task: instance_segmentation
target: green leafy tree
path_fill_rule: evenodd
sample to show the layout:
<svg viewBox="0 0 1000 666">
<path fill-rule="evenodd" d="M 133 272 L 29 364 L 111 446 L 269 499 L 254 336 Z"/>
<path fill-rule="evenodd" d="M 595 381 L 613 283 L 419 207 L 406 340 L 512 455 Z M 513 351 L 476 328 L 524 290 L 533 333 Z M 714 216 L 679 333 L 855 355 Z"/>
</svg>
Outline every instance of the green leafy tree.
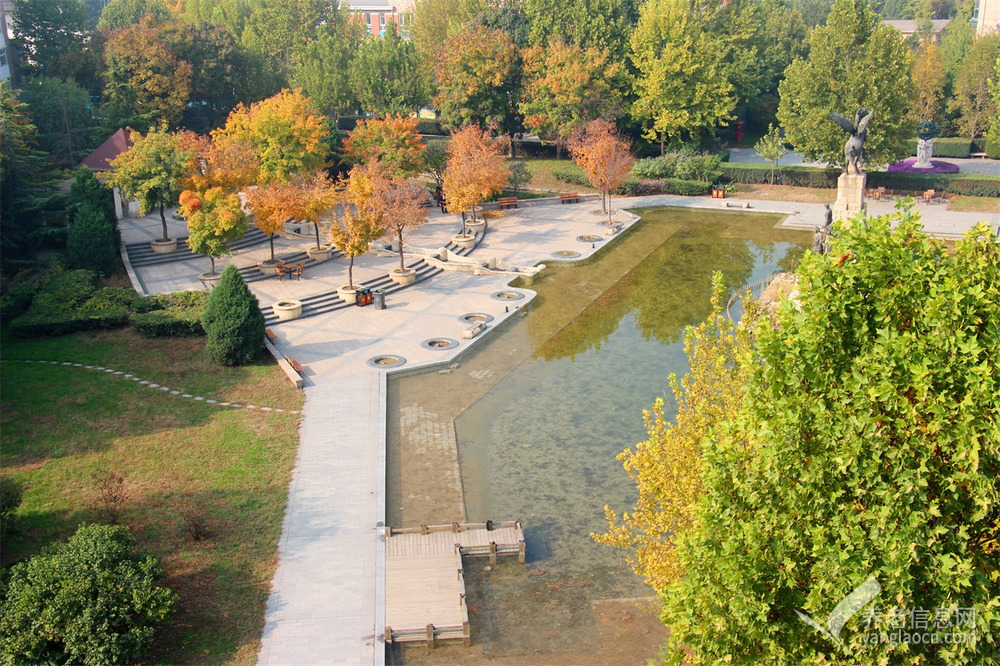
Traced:
<svg viewBox="0 0 1000 666">
<path fill-rule="evenodd" d="M 919 217 L 906 207 L 893 214 L 866 219 L 865 224 L 839 225 L 829 255 L 806 254 L 798 269 L 798 303 L 785 302 L 776 310 L 774 324 L 754 328 L 754 351 L 738 414 L 713 422 L 701 444 L 704 494 L 696 510 L 695 525 L 676 545 L 684 576 L 663 590 L 663 620 L 671 629 L 670 663 L 925 663 L 978 664 L 995 662 L 1000 624 L 997 527 L 1000 511 L 996 473 L 1000 460 L 1000 329 L 990 323 L 1000 320 L 1000 250 L 988 225 L 977 226 L 950 254 L 944 243 L 922 234 Z M 866 639 L 874 632 L 890 632 L 898 611 L 976 608 L 972 626 L 926 630 L 937 637 L 902 646 Z M 839 644 L 801 620 L 797 610 L 822 623 L 838 603 L 872 577 L 879 583 L 871 604 L 846 621 Z M 946 641 L 942 633 L 974 633 L 975 642 Z"/>
<path fill-rule="evenodd" d="M 113 194 L 107 185 L 103 182 L 87 167 L 82 167 L 76 171 L 70 192 L 70 208 L 74 210 L 86 205 L 98 210 L 106 221 L 113 227 L 117 224 Z"/>
<path fill-rule="evenodd" d="M 943 31 L 941 38 L 941 60 L 948 77 L 949 83 L 953 83 L 969 48 L 975 40 L 976 29 L 972 22 L 972 17 L 976 8 L 976 0 L 960 0 L 957 4 L 955 15 Z"/>
<path fill-rule="evenodd" d="M 914 65 L 914 79 L 917 89 L 917 95 L 913 101 L 912 110 L 914 118 L 918 121 L 936 121 L 940 119 L 945 85 L 947 80 L 947 76 L 941 61 L 939 48 L 933 41 L 926 41 L 917 55 Z"/>
<path fill-rule="evenodd" d="M 996 121 L 1000 108 L 996 106 L 990 93 L 995 73 L 995 63 L 1000 54 L 1000 35 L 985 35 L 973 43 L 961 64 L 959 72 L 954 83 L 954 97 L 949 103 L 949 109 L 959 112 L 958 125 L 961 132 L 972 139 L 982 136 Z"/>
<path fill-rule="evenodd" d="M 852 118 L 860 106 L 875 113 L 868 126 L 864 151 L 865 163 L 883 165 L 908 155 L 915 124 L 909 111 L 916 92 L 912 77 L 912 54 L 898 31 L 884 24 L 864 0 L 835 0 L 827 25 L 815 28 L 810 38 L 811 49 L 808 58 L 794 61 L 786 71 L 786 77 L 779 87 L 781 97 L 777 117 L 785 131 L 787 140 L 809 160 L 822 161 L 832 165 L 843 165 L 845 137 L 843 130 L 828 116 L 833 111 Z"/>
<path fill-rule="evenodd" d="M 351 65 L 352 80 L 355 87 L 355 94 L 363 110 L 378 116 L 401 113 L 408 114 L 415 111 L 429 99 L 425 92 L 414 45 L 408 40 L 404 40 L 397 32 L 394 24 L 389 24 L 383 37 L 370 36 L 361 44 Z"/>
<path fill-rule="evenodd" d="M 518 110 L 521 94 L 521 65 L 517 48 L 507 33 L 473 25 L 456 34 L 439 53 L 436 72 L 438 92 L 435 103 L 442 113 L 442 120 L 449 128 L 457 129 L 470 123 L 485 127 L 493 123 L 504 133 L 520 132 L 521 122 Z"/>
<path fill-rule="evenodd" d="M 202 317 L 202 325 L 206 333 L 206 349 L 210 357 L 217 363 L 224 366 L 236 366 L 251 363 L 263 347 L 265 323 L 256 296 L 250 291 L 235 265 L 229 264 L 223 272 L 218 285 L 211 292 Z"/>
<path fill-rule="evenodd" d="M 321 110 L 336 121 L 341 115 L 351 112 L 357 108 L 357 97 L 351 74 L 351 64 L 363 41 L 362 24 L 358 21 L 346 21 L 334 32 L 321 32 L 315 41 L 308 44 L 296 54 L 291 73 L 291 84 L 302 89 L 312 100 L 317 110 Z"/>
<path fill-rule="evenodd" d="M 449 157 L 447 148 L 443 142 L 434 142 L 427 145 L 423 155 L 424 165 L 426 170 L 434 179 L 437 187 L 443 187 L 444 177 L 444 173 L 447 167 Z"/>
<path fill-rule="evenodd" d="M 987 136 L 987 151 L 991 159 L 996 159 L 1000 158 L 1000 112 L 993 118 L 990 130 Z M 991 95 L 994 107 L 1000 111 L 1000 55 L 998 55 L 994 67 L 994 72 L 991 81 Z"/>
<path fill-rule="evenodd" d="M 16 11 L 12 13 L 12 30 L 17 43 L 17 51 L 22 61 L 20 65 L 24 74 L 31 76 L 47 75 L 57 77 L 66 75 L 62 61 L 83 47 L 88 38 L 89 32 L 87 9 L 81 0 L 18 0 Z"/>
<path fill-rule="evenodd" d="M 432 91 L 436 89 L 435 81 L 438 62 L 441 56 L 441 50 L 448 41 L 471 24 L 484 8 L 485 3 L 480 0 L 417 0 L 414 5 L 412 25 L 408 29 L 418 56 L 420 69 L 427 90 Z"/>
<path fill-rule="evenodd" d="M 67 253 L 70 264 L 74 267 L 91 270 L 103 276 L 112 275 L 116 270 L 117 246 L 114 229 L 102 210 L 89 204 L 85 204 L 76 210 L 67 234 Z"/>
<path fill-rule="evenodd" d="M 529 43 L 535 46 L 547 46 L 557 40 L 584 49 L 595 48 L 608 54 L 611 60 L 621 62 L 627 51 L 629 27 L 623 2 L 617 0 L 524 0 L 524 10 L 530 24 Z"/>
<path fill-rule="evenodd" d="M 189 160 L 193 154 L 192 150 L 184 148 L 179 136 L 162 128 L 151 130 L 144 136 L 137 132 L 131 132 L 132 147 L 110 162 L 113 171 L 108 178 L 109 185 L 119 188 L 125 199 L 138 199 L 141 214 L 146 215 L 155 208 L 159 209 L 162 227 L 162 240 L 169 240 L 165 212 L 165 205 L 175 203 L 182 189 L 181 180 L 187 173 Z"/>
<path fill-rule="evenodd" d="M 631 60 L 637 72 L 632 88 L 636 99 L 632 108 L 632 117 L 643 126 L 645 138 L 659 141 L 662 155 L 666 138 L 697 137 L 703 133 L 710 133 L 731 118 L 735 103 L 732 86 L 725 78 L 723 65 L 724 45 L 706 31 L 685 0 L 651 0 L 643 6 L 638 24 L 631 38 Z"/>
<path fill-rule="evenodd" d="M 38 225 L 53 195 L 55 186 L 59 179 L 53 165 L 44 152 L 36 148 L 37 140 L 37 130 L 31 121 L 28 108 L 8 85 L 0 85 L 0 174 L 0 249 L 8 255 L 21 253 L 28 248 L 28 236 Z"/>
<path fill-rule="evenodd" d="M 210 258 L 212 275 L 216 273 L 215 259 L 231 252 L 227 243 L 244 237 L 248 226 L 248 217 L 242 209 L 241 202 L 238 194 L 220 187 L 212 187 L 203 192 L 185 190 L 180 197 L 180 211 L 186 217 L 189 234 L 188 245 L 193 252 L 205 255 Z"/>
<path fill-rule="evenodd" d="M 87 91 L 74 81 L 44 77 L 27 81 L 21 90 L 21 97 L 28 105 L 32 120 L 38 131 L 39 146 L 50 154 L 60 163 L 67 166 L 74 166 L 94 147 L 94 135 L 98 120 L 93 116 L 91 99 Z"/>
<path fill-rule="evenodd" d="M 762 158 L 771 164 L 771 173 L 770 182 L 774 185 L 774 176 L 776 163 L 787 153 L 787 150 L 780 129 L 772 124 L 768 128 L 768 132 L 759 140 L 755 146 L 755 152 Z"/>
<path fill-rule="evenodd" d="M 280 2 L 269 0 L 246 0 L 244 26 L 241 36 L 244 45 L 262 57 L 284 77 L 291 69 L 296 54 L 301 52 L 309 42 L 316 39 L 320 32 L 333 29 L 346 16 L 338 12 L 338 4 L 327 0 L 284 0 Z"/>
<path fill-rule="evenodd" d="M 509 184 L 514 195 L 517 196 L 522 188 L 530 183 L 532 179 L 532 173 L 528 166 L 527 161 L 522 159 L 513 160 L 508 163 L 509 173 Z"/>
<path fill-rule="evenodd" d="M 103 8 L 98 24 L 99 28 L 110 30 L 117 30 L 137 24 L 148 14 L 157 23 L 169 20 L 171 16 L 166 4 L 161 0 L 110 0 Z"/>
<path fill-rule="evenodd" d="M 136 551 L 134 538 L 125 526 L 84 525 L 67 541 L 51 547 L 43 553 L 12 567 L 0 618 L 0 654 L 11 663 L 132 663 L 143 654 L 159 624 L 171 614 L 177 595 L 155 583 L 165 576 L 157 558 Z"/>
<path fill-rule="evenodd" d="M 359 120 L 344 144 L 344 154 L 356 163 L 376 159 L 394 174 L 415 175 L 424 168 L 423 156 L 426 148 L 417 133 L 418 120 L 414 117 L 392 116 L 388 115 L 383 119 Z"/>
<path fill-rule="evenodd" d="M 380 202 L 383 193 L 389 191 L 392 179 L 388 170 L 376 160 L 353 166 L 346 178 L 340 179 L 339 188 L 343 214 L 338 215 L 329 230 L 332 244 L 348 258 L 348 287 L 355 288 L 353 280 L 353 268 L 355 258 L 366 252 L 371 244 L 385 233 L 385 209 Z"/>
</svg>

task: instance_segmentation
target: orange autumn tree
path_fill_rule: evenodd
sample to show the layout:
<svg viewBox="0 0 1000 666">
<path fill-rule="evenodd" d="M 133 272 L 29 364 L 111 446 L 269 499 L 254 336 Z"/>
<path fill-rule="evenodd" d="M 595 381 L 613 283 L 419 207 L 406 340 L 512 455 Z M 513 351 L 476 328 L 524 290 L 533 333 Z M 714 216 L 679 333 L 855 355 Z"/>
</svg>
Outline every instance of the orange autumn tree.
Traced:
<svg viewBox="0 0 1000 666">
<path fill-rule="evenodd" d="M 387 114 L 384 119 L 360 120 L 345 142 L 344 149 L 347 156 L 356 163 L 377 159 L 389 168 L 394 174 L 417 174 L 425 167 L 423 157 L 426 147 L 421 141 L 417 131 L 418 120 L 414 117 L 392 116 Z"/>
<path fill-rule="evenodd" d="M 294 187 L 290 193 L 292 199 L 291 206 L 295 218 L 301 221 L 312 223 L 314 227 L 316 239 L 316 251 L 323 247 L 320 240 L 321 227 L 325 227 L 324 220 L 328 218 L 337 204 L 337 198 L 333 184 L 325 171 L 316 170 L 295 180 Z"/>
<path fill-rule="evenodd" d="M 396 176 L 391 179 L 387 189 L 377 194 L 379 204 L 382 208 L 386 236 L 394 239 L 397 243 L 400 263 L 399 272 L 405 272 L 403 249 L 403 235 L 405 231 L 417 229 L 428 220 L 429 211 L 426 206 L 427 196 L 425 188 L 400 176 Z"/>
<path fill-rule="evenodd" d="M 630 174 L 634 159 L 630 152 L 630 144 L 619 136 L 613 123 L 601 119 L 597 119 L 588 123 L 576 133 L 570 142 L 570 148 L 575 162 L 583 171 L 593 186 L 602 192 L 602 206 L 608 215 L 608 223 L 611 224 L 611 191 L 624 183 Z"/>
<path fill-rule="evenodd" d="M 379 199 L 382 193 L 389 189 L 392 180 L 386 168 L 376 160 L 353 167 L 346 178 L 342 178 L 338 183 L 339 199 L 343 210 L 336 218 L 330 229 L 330 236 L 333 244 L 349 259 L 348 288 L 356 288 L 353 279 L 353 268 L 355 258 L 366 252 L 371 243 L 385 233 L 384 218 L 384 208 Z"/>
<path fill-rule="evenodd" d="M 443 188 L 449 212 L 462 213 L 471 210 L 473 222 L 476 218 L 476 205 L 502 190 L 508 184 L 510 173 L 503 154 L 507 142 L 505 137 L 493 137 L 491 129 L 484 130 L 475 125 L 466 125 L 452 135 L 448 148 L 449 158 L 443 177 Z M 462 233 L 466 232 L 464 215 Z"/>
</svg>

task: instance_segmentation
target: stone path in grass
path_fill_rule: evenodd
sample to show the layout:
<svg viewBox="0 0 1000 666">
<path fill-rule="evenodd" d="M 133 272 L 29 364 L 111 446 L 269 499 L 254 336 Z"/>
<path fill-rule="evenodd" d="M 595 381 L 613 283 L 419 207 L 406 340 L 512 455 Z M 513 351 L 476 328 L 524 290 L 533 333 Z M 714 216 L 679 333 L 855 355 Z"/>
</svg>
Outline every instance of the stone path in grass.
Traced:
<svg viewBox="0 0 1000 666">
<path fill-rule="evenodd" d="M 384 571 L 386 370 L 371 366 L 372 359 L 391 356 L 406 360 L 392 372 L 462 363 L 459 355 L 477 343 L 534 297 L 532 289 L 508 287 L 513 276 L 446 272 L 387 298 L 385 311 L 363 306 L 273 325 L 278 350 L 304 364 L 305 395 L 299 447 L 279 544 L 279 564 L 272 582 L 258 664 L 384 664 Z M 591 202 L 518 208 L 491 224 L 485 239 L 470 256 L 485 261 L 495 258 L 524 267 L 568 258 L 585 259 L 614 241 Z M 251 285 L 262 302 L 306 296 L 346 282 L 346 263 L 332 260 L 298 282 L 266 280 Z M 748 202 L 751 211 L 783 214 L 782 227 L 803 229 L 806 234 L 824 221 L 822 204 L 735 199 L 725 201 L 739 207 Z M 918 206 L 928 232 L 956 236 L 980 220 L 1000 225 L 1000 215 L 951 213 L 942 206 Z M 622 208 L 668 205 L 717 210 L 722 202 L 706 197 L 662 196 L 614 199 L 615 220 L 629 226 L 636 218 Z M 163 268 L 143 267 L 145 285 L 197 289 L 194 266 L 183 268 L 183 262 Z M 408 242 L 417 247 L 440 248 L 460 226 L 457 217 L 435 215 L 427 226 L 408 237 Z M 362 280 L 393 267 L 393 259 L 360 257 L 354 271 Z M 492 318 L 485 333 L 468 340 L 462 334 L 471 326 L 464 316 L 475 313 Z M 435 339 L 459 341 L 451 348 L 423 344 Z M 232 259 L 239 264 L 253 261 L 258 249 Z M 873 214 L 891 211 L 891 203 L 871 204 Z M 443 515 L 440 523 L 456 519 Z"/>
<path fill-rule="evenodd" d="M 290 410 L 247 404 L 227 402 L 183 392 L 139 377 L 133 374 L 97 365 L 86 365 L 81 363 L 22 359 L 4 359 L 4 363 L 18 363 L 52 365 L 98 371 L 117 377 L 133 381 L 152 390 L 157 390 L 179 397 L 222 407 L 237 408 L 279 413 L 300 414 L 299 410 Z"/>
</svg>

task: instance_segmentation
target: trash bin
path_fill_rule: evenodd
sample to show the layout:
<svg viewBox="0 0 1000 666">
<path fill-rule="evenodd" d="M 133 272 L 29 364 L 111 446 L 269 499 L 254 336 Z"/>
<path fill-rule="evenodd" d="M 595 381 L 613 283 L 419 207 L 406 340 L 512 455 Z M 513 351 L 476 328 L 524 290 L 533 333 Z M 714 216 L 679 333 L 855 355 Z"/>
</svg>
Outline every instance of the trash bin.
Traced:
<svg viewBox="0 0 1000 666">
<path fill-rule="evenodd" d="M 375 289 L 372 291 L 373 303 L 376 309 L 383 310 L 385 309 L 385 291 L 382 289 Z"/>
<path fill-rule="evenodd" d="M 356 305 L 360 307 L 372 304 L 372 297 L 371 288 L 358 288 L 356 294 Z"/>
</svg>

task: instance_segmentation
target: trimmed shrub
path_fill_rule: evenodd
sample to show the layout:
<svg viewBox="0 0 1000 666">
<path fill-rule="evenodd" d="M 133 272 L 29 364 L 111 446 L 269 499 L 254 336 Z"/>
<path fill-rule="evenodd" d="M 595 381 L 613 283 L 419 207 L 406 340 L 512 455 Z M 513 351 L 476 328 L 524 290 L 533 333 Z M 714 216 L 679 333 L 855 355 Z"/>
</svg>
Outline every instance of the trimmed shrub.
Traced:
<svg viewBox="0 0 1000 666">
<path fill-rule="evenodd" d="M 17 280 L 9 286 L 0 301 L 0 315 L 6 320 L 12 319 L 27 311 L 40 287 L 40 280 L 30 279 Z"/>
<path fill-rule="evenodd" d="M 138 303 L 144 299 L 134 290 L 121 287 L 105 287 L 95 292 L 93 296 L 80 307 L 84 311 L 102 311 L 114 309 L 130 312 L 135 311 Z"/>
<path fill-rule="evenodd" d="M 96 176 L 89 168 L 83 167 L 76 171 L 75 178 L 70 191 L 69 203 L 74 209 L 87 206 L 99 212 L 112 228 L 116 226 L 114 201 L 112 191 L 102 182 Z"/>
<path fill-rule="evenodd" d="M 265 323 L 258 302 L 233 264 L 225 268 L 219 283 L 211 292 L 202 319 L 202 324 L 207 336 L 206 349 L 210 357 L 219 364 L 229 366 L 251 363 L 263 346 Z"/>
<path fill-rule="evenodd" d="M 0 618 L 0 660 L 12 663 L 132 663 L 140 657 L 152 639 L 156 628 L 172 611 L 178 597 L 169 590 L 155 585 L 165 574 L 156 557 L 135 551 L 135 539 L 125 526 L 83 525 L 69 540 L 12 567 Z"/>
<path fill-rule="evenodd" d="M 882 172 L 875 172 L 868 175 L 868 186 L 873 187 L 884 187 L 896 190 L 916 192 L 932 189 L 953 194 L 986 197 L 1000 197 L 1000 176 L 968 174 L 921 174 Z"/>
<path fill-rule="evenodd" d="M 131 323 L 134 328 L 144 336 L 149 338 L 175 336 L 179 337 L 204 335 L 205 332 L 201 322 L 201 312 L 177 307 L 140 314 L 132 314 Z"/>
<path fill-rule="evenodd" d="M 841 171 L 837 169 L 825 169 L 797 166 L 776 166 L 775 171 L 775 182 L 779 184 L 804 187 L 825 188 L 836 188 Z M 722 163 L 720 167 L 722 172 L 722 179 L 726 182 L 753 184 L 769 184 L 771 176 L 771 165 L 767 164 L 745 163 Z"/>
<path fill-rule="evenodd" d="M 90 298 L 96 290 L 96 275 L 90 270 L 72 270 L 54 274 L 45 280 L 35 298 L 33 305 L 48 309 L 73 308 L 77 307 Z"/>
<path fill-rule="evenodd" d="M 434 120 L 419 120 L 417 126 L 416 130 L 418 134 L 435 135 L 446 135 L 447 133 L 442 127 L 440 121 Z"/>
<path fill-rule="evenodd" d="M 996 139 L 987 139 L 985 146 L 985 152 L 990 159 L 1000 159 L 1000 136 Z"/>
<path fill-rule="evenodd" d="M 933 157 L 969 158 L 972 149 L 972 140 L 965 138 L 943 138 L 939 137 L 935 139 L 933 150 Z M 910 153 L 911 157 L 917 155 L 918 139 L 913 139 L 911 144 Z"/>
<path fill-rule="evenodd" d="M 719 155 L 697 154 L 685 149 L 674 153 L 669 153 L 662 156 L 647 158 L 636 160 L 631 173 L 640 178 L 656 180 L 675 178 L 688 181 L 714 182 L 718 180 L 722 173 L 720 167 L 721 159 Z"/>
<path fill-rule="evenodd" d="M 27 313 L 11 322 L 11 333 L 19 338 L 55 337 L 83 331 L 119 328 L 129 325 L 129 314 L 123 310 L 112 309 L 86 312 L 81 309 L 42 309 L 34 307 Z"/>
<path fill-rule="evenodd" d="M 66 241 L 67 253 L 70 262 L 74 267 L 88 269 L 104 276 L 113 274 L 116 269 L 117 245 L 113 228 L 102 212 L 85 202 L 77 211 L 69 228 Z"/>
</svg>

